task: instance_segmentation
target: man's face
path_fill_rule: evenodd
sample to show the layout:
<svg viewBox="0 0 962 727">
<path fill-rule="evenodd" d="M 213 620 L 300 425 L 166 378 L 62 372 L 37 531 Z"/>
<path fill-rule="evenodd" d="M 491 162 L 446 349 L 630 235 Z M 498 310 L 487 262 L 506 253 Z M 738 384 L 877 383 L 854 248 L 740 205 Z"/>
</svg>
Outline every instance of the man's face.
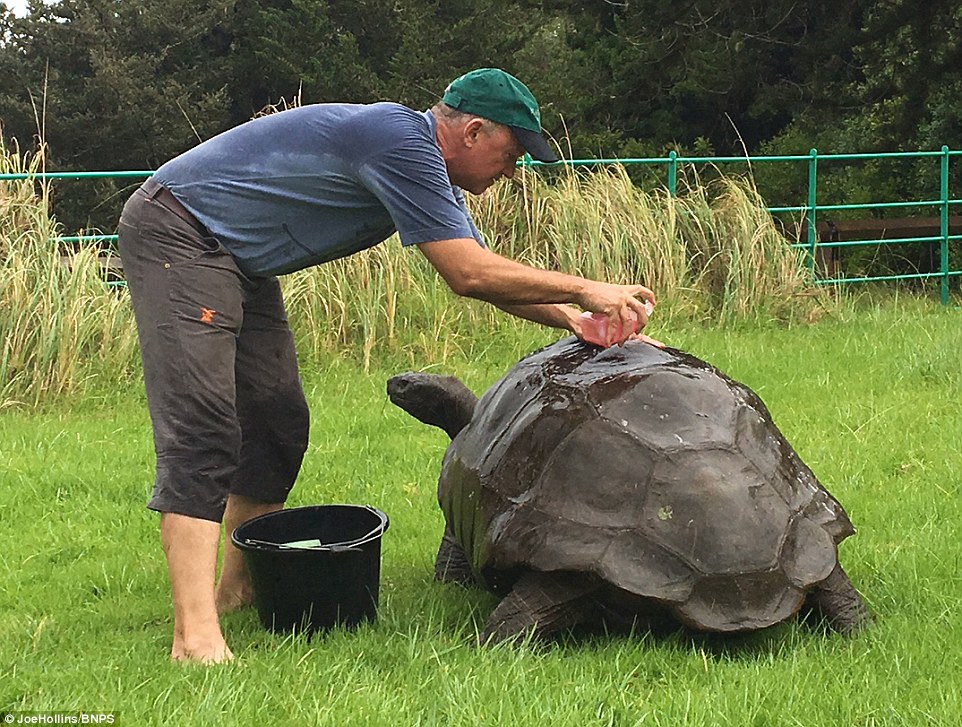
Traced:
<svg viewBox="0 0 962 727">
<path fill-rule="evenodd" d="M 488 123 L 480 119 L 473 119 L 464 126 L 461 139 L 462 143 L 456 155 L 447 162 L 449 177 L 454 184 L 474 194 L 481 194 L 502 177 L 512 178 L 517 162 L 525 151 L 508 127 Z"/>
</svg>

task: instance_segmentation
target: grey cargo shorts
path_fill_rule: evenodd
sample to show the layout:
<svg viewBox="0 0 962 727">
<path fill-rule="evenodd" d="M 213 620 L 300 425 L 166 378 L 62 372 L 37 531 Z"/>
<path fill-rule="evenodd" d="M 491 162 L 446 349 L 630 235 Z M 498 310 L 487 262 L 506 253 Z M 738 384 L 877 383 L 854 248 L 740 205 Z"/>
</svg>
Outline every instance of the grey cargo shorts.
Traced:
<svg viewBox="0 0 962 727">
<path fill-rule="evenodd" d="M 249 279 L 238 269 L 232 256 L 157 183 L 149 179 L 126 203 L 119 225 L 119 250 L 136 318 L 156 455 L 156 480 L 148 508 L 221 522 L 229 493 L 241 495 L 266 503 L 284 503 L 296 479 L 307 444 L 309 415 L 297 368 L 293 339 L 276 277 Z"/>
</svg>

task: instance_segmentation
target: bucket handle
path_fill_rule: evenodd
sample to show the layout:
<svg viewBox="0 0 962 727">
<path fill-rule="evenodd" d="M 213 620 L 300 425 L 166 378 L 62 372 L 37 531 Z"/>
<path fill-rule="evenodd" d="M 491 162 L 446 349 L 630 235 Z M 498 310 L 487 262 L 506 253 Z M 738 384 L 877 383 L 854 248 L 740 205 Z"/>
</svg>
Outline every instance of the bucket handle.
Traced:
<svg viewBox="0 0 962 727">
<path fill-rule="evenodd" d="M 348 541 L 326 545 L 322 543 L 320 546 L 292 546 L 249 538 L 245 538 L 245 543 L 257 546 L 266 546 L 279 549 L 288 550 L 342 552 L 354 550 L 380 537 L 388 527 L 387 520 L 372 508 L 367 507 L 368 510 L 376 514 L 382 521 L 368 533 L 352 541 Z"/>
</svg>

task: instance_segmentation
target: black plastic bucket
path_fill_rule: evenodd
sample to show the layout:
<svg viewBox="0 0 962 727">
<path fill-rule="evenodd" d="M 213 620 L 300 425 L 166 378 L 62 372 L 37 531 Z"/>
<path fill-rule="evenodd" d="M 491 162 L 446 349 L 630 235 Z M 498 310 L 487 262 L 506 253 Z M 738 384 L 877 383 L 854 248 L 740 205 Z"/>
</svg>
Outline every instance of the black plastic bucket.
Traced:
<svg viewBox="0 0 962 727">
<path fill-rule="evenodd" d="M 236 527 L 231 537 L 233 544 L 242 551 L 252 580 L 255 604 L 261 621 L 266 628 L 276 632 L 297 630 L 316 631 L 328 629 L 336 625 L 353 626 L 376 617 L 379 589 L 381 537 L 388 527 L 388 518 L 383 512 L 367 506 L 347 505 L 323 505 L 287 509 L 254 518 Z"/>
</svg>

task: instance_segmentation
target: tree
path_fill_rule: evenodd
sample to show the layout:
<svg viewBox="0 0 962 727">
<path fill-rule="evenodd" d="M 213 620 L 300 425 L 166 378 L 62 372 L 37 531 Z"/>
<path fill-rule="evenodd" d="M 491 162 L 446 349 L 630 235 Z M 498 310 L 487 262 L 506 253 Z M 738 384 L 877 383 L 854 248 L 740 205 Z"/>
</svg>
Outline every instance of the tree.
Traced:
<svg viewBox="0 0 962 727">
<path fill-rule="evenodd" d="M 303 102 L 343 101 L 368 102 L 379 100 L 383 92 L 382 76 L 388 55 L 396 43 L 392 4 L 386 0 L 368 0 L 320 2 L 313 0 L 239 0 L 235 7 L 232 55 L 232 89 L 234 96 L 234 122 L 239 123 L 268 105 L 299 98 Z"/>
<path fill-rule="evenodd" d="M 657 0 L 584 3 L 573 0 L 218 0 L 200 5 L 174 0 L 158 6 L 143 0 L 32 0 L 30 15 L 20 19 L 0 10 L 0 120 L 5 134 L 26 143 L 40 132 L 49 146 L 50 167 L 88 170 L 153 168 L 211 135 L 243 122 L 269 104 L 392 100 L 423 109 L 435 102 L 455 75 L 480 66 L 500 66 L 524 80 L 541 100 L 544 124 L 569 157 L 654 156 L 675 149 L 684 153 L 804 153 L 814 146 L 827 151 L 932 148 L 951 141 L 962 120 L 961 12 L 954 0 L 919 4 L 905 0 L 688 0 L 681 4 Z M 856 195 L 923 179 L 924 169 L 892 165 L 832 181 Z M 759 169 L 760 178 L 773 189 L 798 189 L 799 183 Z"/>
<path fill-rule="evenodd" d="M 5 133 L 22 141 L 39 134 L 48 146 L 48 167 L 60 170 L 113 170 L 152 168 L 187 147 L 229 125 L 229 96 L 226 58 L 230 49 L 223 26 L 230 20 L 231 2 L 213 2 L 201 7 L 183 0 L 171 0 L 161 5 L 135 0 L 63 0 L 55 5 L 33 3 L 29 16 L 8 24 L 0 65 L 5 82 L 0 92 Z M 112 227 L 119 209 L 115 199 L 108 213 L 88 217 L 77 210 L 94 208 L 88 197 L 107 198 L 119 185 L 103 181 L 97 190 L 71 190 L 69 206 L 61 195 L 56 211 L 69 227 Z"/>
<path fill-rule="evenodd" d="M 789 124 L 797 113 L 804 113 L 839 69 L 834 60 L 851 36 L 849 0 L 829 5 L 811 0 L 692 0 L 681 5 L 660 0 L 634 0 L 621 3 L 566 4 L 573 28 L 572 41 L 594 69 L 596 104 L 586 109 L 581 123 L 597 134 L 602 128 L 650 153 L 669 148 L 713 150 L 725 154 L 752 151 Z M 584 150 L 611 155 L 619 148 Z"/>
<path fill-rule="evenodd" d="M 958 131 L 962 126 L 962 30 L 962 9 L 957 2 L 944 0 L 920 4 L 903 0 L 870 1 L 858 0 L 849 4 L 849 42 L 825 60 L 843 71 L 813 94 L 813 112 L 795 114 L 791 123 L 760 147 L 768 153 L 803 153 L 812 147 L 824 152 L 936 151 L 944 144 L 958 146 Z M 820 183 L 830 203 L 854 203 L 930 199 L 938 194 L 938 162 L 933 160 L 893 159 L 835 166 L 820 173 Z M 962 182 L 962 170 L 954 164 L 952 188 L 957 190 Z M 773 186 L 786 186 L 786 180 L 772 181 Z"/>
</svg>

